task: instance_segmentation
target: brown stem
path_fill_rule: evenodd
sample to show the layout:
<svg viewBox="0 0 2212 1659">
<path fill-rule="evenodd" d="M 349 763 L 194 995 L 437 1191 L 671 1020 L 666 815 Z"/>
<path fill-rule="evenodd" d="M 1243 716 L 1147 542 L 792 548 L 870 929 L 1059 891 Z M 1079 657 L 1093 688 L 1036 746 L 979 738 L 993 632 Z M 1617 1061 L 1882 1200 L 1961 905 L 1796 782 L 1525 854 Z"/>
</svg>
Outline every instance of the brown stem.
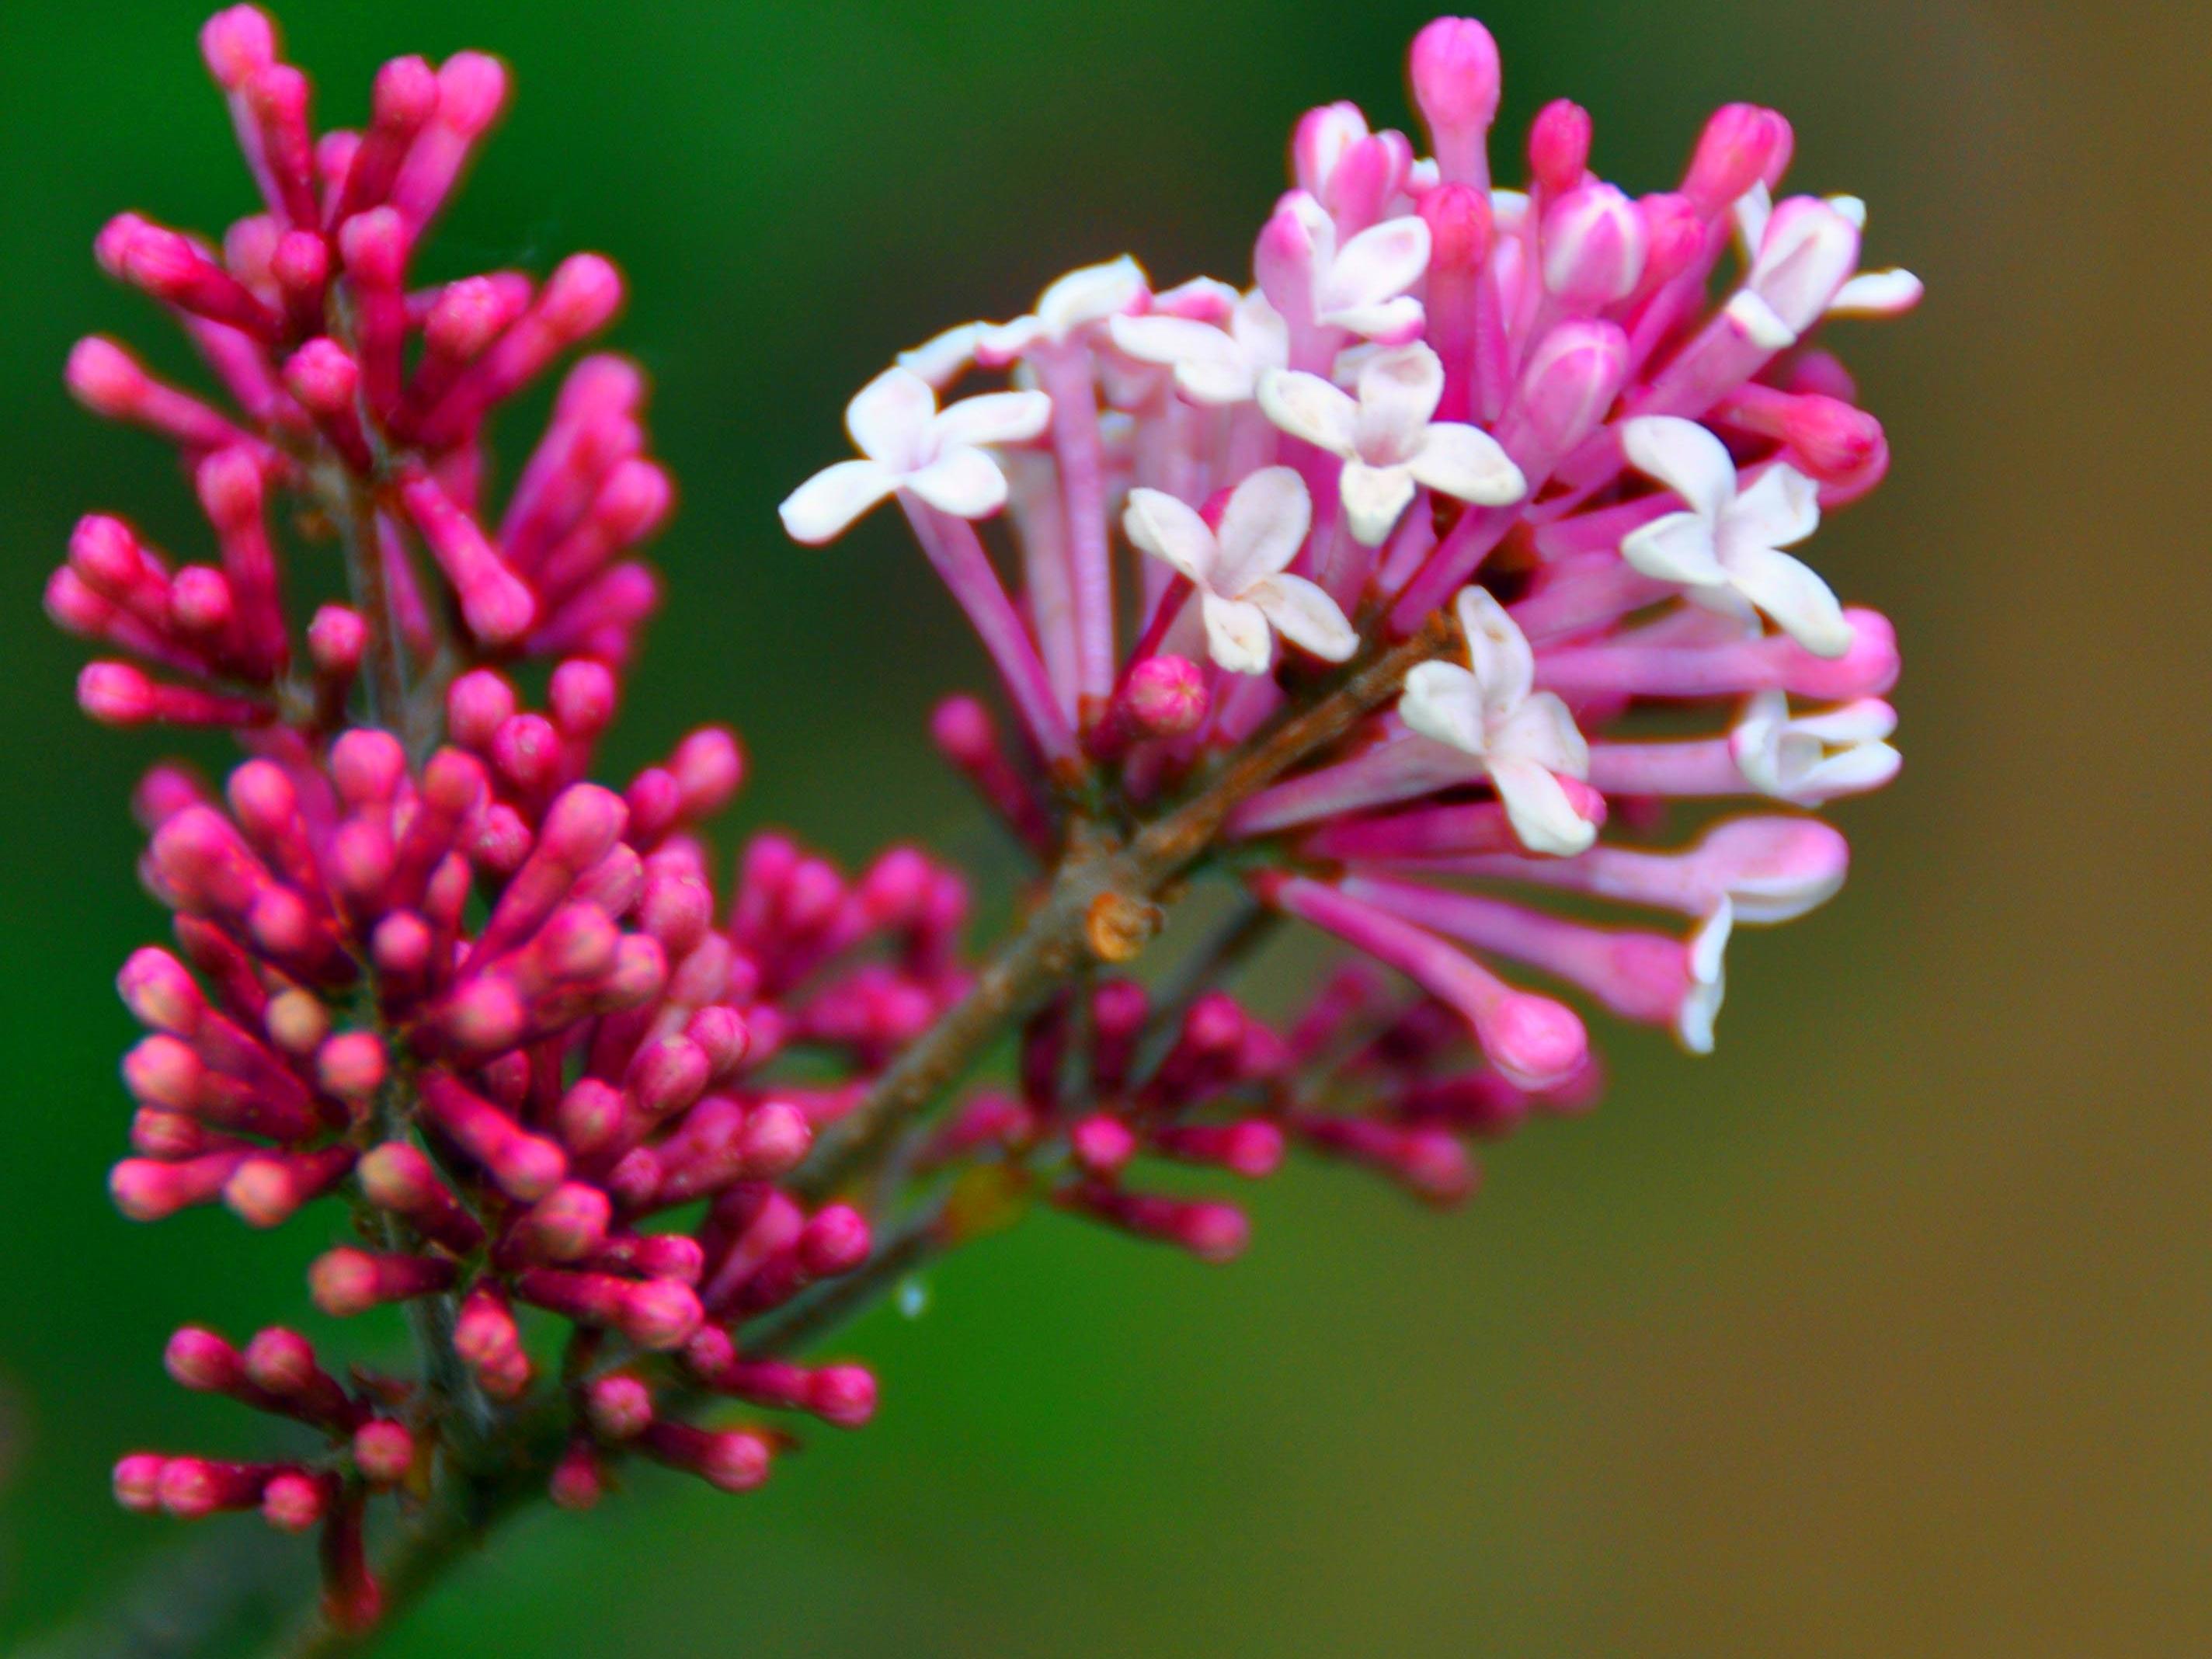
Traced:
<svg viewBox="0 0 2212 1659">
<path fill-rule="evenodd" d="M 1439 611 L 1412 637 L 1350 669 L 1315 702 L 1278 722 L 1185 803 L 1142 827 L 1126 847 L 1072 858 L 1061 866 L 1046 898 L 985 963 L 966 996 L 896 1058 L 797 1179 L 801 1195 L 816 1200 L 839 1188 L 883 1149 L 903 1123 L 924 1109 L 963 1074 L 1009 1022 L 1031 1010 L 1097 949 L 1098 918 L 1116 910 L 1146 914 L 1161 891 L 1209 848 L 1233 808 L 1299 762 L 1337 740 L 1399 689 L 1407 671 L 1444 651 L 1457 637 L 1454 623 Z"/>
</svg>

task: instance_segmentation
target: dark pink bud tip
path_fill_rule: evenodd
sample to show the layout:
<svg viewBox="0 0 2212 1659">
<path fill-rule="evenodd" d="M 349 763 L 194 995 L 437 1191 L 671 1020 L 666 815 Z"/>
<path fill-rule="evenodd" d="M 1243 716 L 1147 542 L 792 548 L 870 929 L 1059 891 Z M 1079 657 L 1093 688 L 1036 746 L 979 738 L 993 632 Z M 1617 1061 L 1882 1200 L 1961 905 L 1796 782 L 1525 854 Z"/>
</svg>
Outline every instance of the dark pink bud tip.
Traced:
<svg viewBox="0 0 2212 1659">
<path fill-rule="evenodd" d="M 647 1280 L 634 1286 L 625 1294 L 619 1322 L 623 1334 L 641 1346 L 657 1352 L 678 1348 L 697 1329 L 705 1315 L 697 1297 L 689 1287 L 672 1280 Z"/>
<path fill-rule="evenodd" d="M 300 1533 L 311 1529 L 323 1519 L 327 1509 L 327 1491 L 325 1482 L 301 1471 L 285 1471 L 271 1477 L 263 1492 L 260 1509 L 264 1518 L 273 1528 L 288 1533 Z"/>
<path fill-rule="evenodd" d="M 1498 47 L 1488 30 L 1476 20 L 1446 16 L 1433 20 L 1417 34 L 1409 51 L 1409 70 L 1415 101 L 1432 134 L 1442 143 L 1444 135 L 1486 131 L 1494 118 L 1500 96 L 1501 72 Z"/>
<path fill-rule="evenodd" d="M 852 1428 L 862 1426 L 873 1417 L 878 1400 L 876 1377 L 864 1367 L 852 1364 L 832 1364 L 815 1371 L 808 1389 L 808 1407 L 814 1413 L 836 1426 Z"/>
<path fill-rule="evenodd" d="M 585 1392 L 585 1412 L 594 1430 L 611 1440 L 628 1440 L 641 1435 L 653 1419 L 654 1411 L 652 1392 L 641 1380 L 624 1374 L 599 1378 L 587 1386 Z"/>
<path fill-rule="evenodd" d="M 115 1464 L 112 1474 L 112 1486 L 117 1503 L 123 1508 L 134 1513 L 149 1514 L 159 1511 L 161 1480 L 168 1459 L 158 1454 L 142 1453 L 125 1455 Z"/>
<path fill-rule="evenodd" d="M 413 1436 L 404 1425 L 395 1421 L 379 1419 L 364 1424 L 355 1432 L 351 1444 L 354 1460 L 363 1478 L 374 1486 L 392 1486 L 404 1478 L 415 1462 L 416 1448 Z"/>
<path fill-rule="evenodd" d="M 829 1277 L 853 1271 L 866 1260 L 872 1247 L 871 1231 L 866 1218 L 851 1206 L 838 1204 L 826 1206 L 811 1219 L 800 1237 L 798 1247 L 802 1265 L 814 1277 Z"/>
</svg>

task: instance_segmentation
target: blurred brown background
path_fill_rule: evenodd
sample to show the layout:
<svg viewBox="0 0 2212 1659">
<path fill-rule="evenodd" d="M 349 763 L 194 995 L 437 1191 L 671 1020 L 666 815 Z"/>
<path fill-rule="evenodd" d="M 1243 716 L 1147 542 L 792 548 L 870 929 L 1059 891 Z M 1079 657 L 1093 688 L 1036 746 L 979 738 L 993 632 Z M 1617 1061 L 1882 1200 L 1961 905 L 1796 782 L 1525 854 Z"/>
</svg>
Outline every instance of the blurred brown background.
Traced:
<svg viewBox="0 0 2212 1659">
<path fill-rule="evenodd" d="M 1798 182 L 1869 198 L 1871 256 L 1919 270 L 1931 297 L 1913 319 L 1840 337 L 1898 456 L 1887 487 L 1821 532 L 1814 558 L 1842 592 L 1891 611 L 1906 650 L 1900 784 L 1841 811 L 1858 864 L 1837 906 L 1736 950 L 1719 1055 L 1701 1064 L 1628 1036 L 1605 1108 L 1505 1147 L 1469 1209 L 1439 1221 L 1326 1171 L 1265 1194 L 1249 1257 L 1212 1273 L 1042 1220 L 935 1274 L 927 1317 L 876 1316 L 853 1338 L 883 1369 L 884 1416 L 738 1502 L 660 1479 L 592 1518 L 541 1516 L 423 1610 L 390 1651 L 937 1655 L 2191 1656 L 2212 1652 L 2212 1111 L 2205 1060 L 2212 404 L 2212 19 L 2204 5 L 1513 2 L 1486 11 L 1507 54 L 1509 128 L 1561 92 L 1593 109 L 1600 166 L 1643 189 L 1671 177 L 1705 108 L 1733 96 L 1778 104 L 1798 124 Z M 790 822 L 848 854 L 918 826 L 959 851 L 988 846 L 914 739 L 920 707 L 971 661 L 916 560 L 883 527 L 822 555 L 782 546 L 768 515 L 788 484 L 838 451 L 837 410 L 891 350 L 965 315 L 1012 313 L 1056 270 L 1131 248 L 1165 282 L 1199 268 L 1238 276 L 1297 111 L 1339 95 L 1402 124 L 1397 67 L 1419 8 L 1087 3 L 543 6 L 511 0 L 287 7 L 293 44 L 346 116 L 382 56 L 486 45 L 517 65 L 520 100 L 453 230 L 459 259 L 608 247 L 639 290 L 619 339 L 653 364 L 686 513 L 663 550 L 674 590 L 617 763 L 709 712 L 737 719 L 760 762 L 745 819 Z M 76 653 L 41 631 L 34 594 L 76 513 L 96 502 L 180 528 L 184 495 L 149 447 L 79 417 L 57 385 L 67 341 L 91 327 L 159 331 L 90 273 L 89 234 L 118 206 L 219 224 L 244 198 L 190 42 L 200 9 L 147 0 L 0 17 L 0 159 L 18 261 L 1 331 L 11 696 L 0 708 L 0 758 L 10 780 L 0 1013 L 14 1073 L 0 1349 L 9 1462 L 0 1533 L 0 1634 L 107 1602 L 167 1535 L 106 1507 L 105 1465 L 125 1443 L 216 1444 L 252 1427 L 161 1384 L 161 1335 L 185 1316 L 246 1328 L 291 1312 L 310 1237 L 249 1241 L 216 1217 L 133 1230 L 100 1208 L 100 1175 L 123 1133 L 109 975 L 153 919 L 128 884 L 127 777 L 154 748 L 83 733 L 66 706 Z"/>
</svg>

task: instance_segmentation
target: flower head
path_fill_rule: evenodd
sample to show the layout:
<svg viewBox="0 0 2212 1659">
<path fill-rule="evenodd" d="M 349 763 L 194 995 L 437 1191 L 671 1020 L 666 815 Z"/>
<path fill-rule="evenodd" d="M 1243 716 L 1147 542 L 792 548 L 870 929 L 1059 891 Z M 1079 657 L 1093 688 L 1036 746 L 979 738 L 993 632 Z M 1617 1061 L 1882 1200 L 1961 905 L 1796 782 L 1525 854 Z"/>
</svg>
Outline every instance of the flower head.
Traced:
<svg viewBox="0 0 2212 1659">
<path fill-rule="evenodd" d="M 1419 665 L 1409 672 L 1397 712 L 1411 731 L 1480 760 L 1522 844 L 1533 851 L 1566 856 L 1582 851 L 1595 840 L 1596 827 L 1577 811 L 1559 780 L 1588 775 L 1589 750 L 1564 702 L 1554 694 L 1534 690 L 1534 659 L 1526 639 L 1504 608 L 1484 589 L 1462 590 L 1455 607 L 1468 647 L 1468 667 L 1437 660 Z"/>
<path fill-rule="evenodd" d="M 778 508 L 786 529 L 798 541 L 817 544 L 834 539 L 881 501 L 905 490 L 943 512 L 964 520 L 988 517 L 1004 506 L 1007 491 L 1006 475 L 984 446 L 1026 442 L 1041 435 L 1051 420 L 1050 399 L 1040 392 L 1023 391 L 983 394 L 939 409 L 931 383 L 906 368 L 894 366 L 862 388 L 847 406 L 846 427 L 863 459 L 834 464 L 805 482 Z"/>
<path fill-rule="evenodd" d="M 1722 442 L 1698 422 L 1669 416 L 1645 416 L 1625 423 L 1622 442 L 1632 465 L 1670 487 L 1687 506 L 1635 529 L 1621 542 L 1621 558 L 1644 574 L 1685 586 L 1701 601 L 1721 609 L 1762 612 L 1814 654 L 1836 658 L 1850 649 L 1852 632 L 1833 593 L 1804 562 L 1780 550 L 1810 536 L 1820 520 L 1817 489 L 1811 479 L 1784 462 L 1767 468 L 1749 488 L 1739 492 L 1736 465 Z"/>
<path fill-rule="evenodd" d="M 1334 600 L 1310 581 L 1285 573 L 1306 538 L 1311 507 L 1304 483 L 1290 467 L 1262 468 L 1237 486 L 1220 511 L 1218 527 L 1170 495 L 1143 488 L 1132 490 L 1123 521 L 1133 544 L 1170 566 L 1196 589 L 1210 653 L 1220 667 L 1243 675 L 1263 673 L 1273 665 L 1274 632 L 1328 661 L 1345 661 L 1358 647 L 1358 637 Z"/>
<path fill-rule="evenodd" d="M 1265 375 L 1259 387 L 1260 405 L 1275 426 L 1343 459 L 1339 484 L 1353 534 L 1371 547 L 1383 541 L 1421 485 L 1468 502 L 1494 506 L 1513 502 L 1527 491 L 1520 470 L 1490 434 L 1468 423 L 1432 421 L 1443 392 L 1444 376 L 1438 356 L 1425 344 L 1416 343 L 1369 356 L 1358 370 L 1356 399 L 1319 376 L 1296 371 Z"/>
</svg>

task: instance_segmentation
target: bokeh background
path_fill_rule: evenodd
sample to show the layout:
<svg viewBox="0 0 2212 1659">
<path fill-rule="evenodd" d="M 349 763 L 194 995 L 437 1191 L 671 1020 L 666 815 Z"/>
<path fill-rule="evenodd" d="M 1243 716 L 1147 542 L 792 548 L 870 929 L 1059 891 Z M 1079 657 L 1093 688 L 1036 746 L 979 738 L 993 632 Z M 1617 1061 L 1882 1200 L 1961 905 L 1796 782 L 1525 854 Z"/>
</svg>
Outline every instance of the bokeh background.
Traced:
<svg viewBox="0 0 2212 1659">
<path fill-rule="evenodd" d="M 1599 166 L 1635 188 L 1669 183 L 1712 104 L 1757 98 L 1796 120 L 1799 183 L 1869 198 L 1872 254 L 1928 278 L 1919 315 L 1845 339 L 1898 456 L 1887 488 L 1823 530 L 1817 560 L 1839 589 L 1894 615 L 1907 653 L 1901 784 L 1840 812 L 1858 853 L 1845 899 L 1796 927 L 1741 941 L 1719 1054 L 1701 1063 L 1629 1036 L 1604 1109 L 1528 1133 L 1491 1160 L 1487 1191 L 1444 1218 L 1334 1172 L 1302 1173 L 1261 1194 L 1249 1257 L 1216 1271 L 1043 1218 L 932 1274 L 921 1317 L 881 1312 L 851 1334 L 887 1384 L 878 1425 L 817 1443 L 746 1500 L 653 1475 L 591 1517 L 538 1516 L 455 1578 L 392 1639 L 390 1653 L 887 1655 L 2186 1656 L 2212 1651 L 2212 1099 L 2208 1099 L 2206 632 L 2212 626 L 2206 9 L 1955 0 L 1496 0 L 1510 133 L 1559 93 L 1595 112 Z M 514 64 L 520 100 L 444 236 L 453 268 L 607 249 L 635 285 L 618 339 L 657 375 L 659 438 L 686 492 L 661 554 L 673 590 L 612 760 L 626 769 L 701 717 L 737 720 L 757 761 L 742 817 L 790 824 L 846 855 L 902 834 L 988 858 L 994 847 L 918 739 L 921 708 L 975 667 L 947 607 L 885 520 L 823 552 L 787 546 L 771 510 L 790 483 L 839 453 L 842 401 L 894 350 L 955 319 L 1016 313 L 1060 269 L 1130 250 L 1161 279 L 1243 273 L 1297 112 L 1335 96 L 1403 125 L 1400 61 L 1419 4 L 659 0 L 292 0 L 283 21 L 331 118 L 357 118 L 382 58 L 488 46 Z M 155 921 L 133 885 L 125 791 L 156 744 L 90 732 L 70 706 L 78 651 L 45 628 L 37 593 L 76 513 L 97 504 L 191 545 L 186 497 L 161 448 L 76 411 L 58 380 L 68 343 L 96 328 L 167 346 L 160 321 L 93 273 L 89 238 L 118 207 L 214 228 L 243 210 L 246 185 L 192 44 L 200 6 L 85 0 L 0 15 L 0 629 L 8 670 L 0 704 L 0 1025 L 7 1127 L 0 1176 L 0 1647 L 118 1606 L 177 1533 L 112 1508 L 105 1471 L 126 1444 L 247 1445 L 247 1414 L 167 1386 L 158 1353 L 181 1317 L 240 1330 L 296 1313 L 313 1226 L 253 1238 L 218 1214 L 136 1230 L 101 1195 L 125 1126 L 112 969 Z M 255 1527 L 204 1528 L 167 1593 L 263 1567 Z"/>
</svg>

